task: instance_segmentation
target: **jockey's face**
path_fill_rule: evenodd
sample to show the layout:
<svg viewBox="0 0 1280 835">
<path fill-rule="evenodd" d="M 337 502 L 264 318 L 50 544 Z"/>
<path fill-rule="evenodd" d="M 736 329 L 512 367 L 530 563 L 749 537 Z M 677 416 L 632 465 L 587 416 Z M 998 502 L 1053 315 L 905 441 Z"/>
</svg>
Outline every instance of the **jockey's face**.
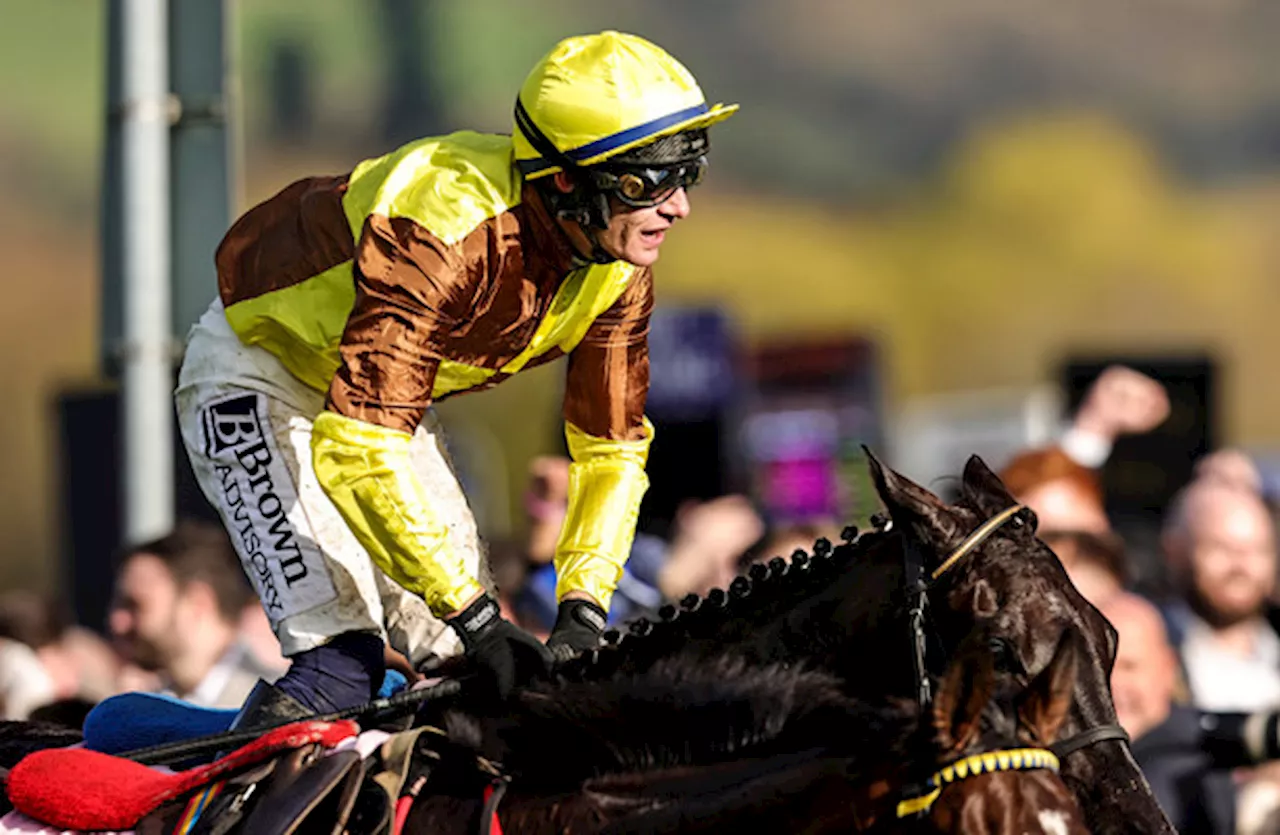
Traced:
<svg viewBox="0 0 1280 835">
<path fill-rule="evenodd" d="M 640 267 L 648 267 L 658 260 L 660 248 L 665 239 L 666 232 L 675 222 L 688 216 L 691 210 L 689 199 L 685 188 L 680 188 L 673 192 L 664 202 L 652 207 L 634 208 L 625 205 L 615 199 L 611 199 L 611 213 L 608 228 L 598 233 L 598 239 L 601 246 L 613 256 Z"/>
<path fill-rule="evenodd" d="M 667 232 L 676 221 L 685 218 L 690 214 L 691 206 L 686 190 L 679 187 L 661 203 L 654 206 L 639 208 L 626 205 L 615 198 L 610 198 L 610 216 L 608 227 L 603 230 L 595 229 L 591 231 L 599 245 L 612 256 L 640 267 L 647 267 L 656 262 Z M 562 225 L 579 252 L 589 252 L 593 249 L 587 232 L 574 222 L 566 222 Z M 571 180 L 559 172 L 556 176 L 556 186 L 567 192 L 574 187 Z"/>
</svg>

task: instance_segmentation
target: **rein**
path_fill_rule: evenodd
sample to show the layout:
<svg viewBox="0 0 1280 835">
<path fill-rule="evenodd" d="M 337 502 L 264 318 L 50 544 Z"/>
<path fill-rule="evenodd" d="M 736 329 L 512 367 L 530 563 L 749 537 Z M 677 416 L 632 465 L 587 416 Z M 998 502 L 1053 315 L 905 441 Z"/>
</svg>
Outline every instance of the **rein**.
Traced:
<svg viewBox="0 0 1280 835">
<path fill-rule="evenodd" d="M 932 702 L 932 690 L 927 668 L 927 639 L 924 627 L 927 611 L 929 590 L 940 577 L 978 547 L 1026 506 L 1020 504 L 1009 507 L 987 520 L 962 541 L 926 579 L 923 556 L 909 539 L 905 539 L 904 556 L 905 581 L 911 595 L 911 602 L 908 612 L 908 624 L 911 639 L 913 668 L 917 687 L 917 700 L 922 710 Z"/>
<path fill-rule="evenodd" d="M 991 751 L 962 758 L 938 770 L 923 784 L 921 793 L 902 799 L 897 805 L 896 814 L 899 819 L 927 813 L 946 787 L 970 777 L 982 774 L 1006 771 L 1050 770 L 1057 774 L 1059 767 L 1059 759 L 1051 750 L 1038 748 L 1020 748 Z"/>
<path fill-rule="evenodd" d="M 917 702 L 923 711 L 932 703 L 932 691 L 927 664 L 928 641 L 925 629 L 929 592 L 943 574 L 955 566 L 1024 509 L 1025 505 L 1015 504 L 989 518 L 963 540 L 926 579 L 923 557 L 909 539 L 904 538 L 904 564 L 905 582 L 911 596 L 908 615 L 913 667 L 916 682 Z M 1120 741 L 1128 745 L 1130 738 L 1121 726 L 1113 723 L 1098 726 L 1051 745 L 1049 749 L 1057 760 L 1097 743 L 1107 741 Z"/>
</svg>

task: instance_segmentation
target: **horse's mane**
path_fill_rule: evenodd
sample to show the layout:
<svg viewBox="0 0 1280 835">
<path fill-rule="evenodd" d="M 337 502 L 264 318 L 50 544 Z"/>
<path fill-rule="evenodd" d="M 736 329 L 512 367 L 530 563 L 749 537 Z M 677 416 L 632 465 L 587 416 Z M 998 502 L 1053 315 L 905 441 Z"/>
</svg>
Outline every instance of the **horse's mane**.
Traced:
<svg viewBox="0 0 1280 835">
<path fill-rule="evenodd" d="M 637 671 L 698 641 L 713 639 L 715 649 L 727 642 L 748 641 L 760 625 L 776 622 L 783 617 L 796 619 L 807 602 L 823 593 L 856 562 L 868 559 L 886 539 L 883 519 L 876 519 L 876 531 L 861 534 L 852 526 L 844 530 L 843 543 L 835 547 L 825 537 L 816 541 L 811 554 L 798 549 L 788 560 L 776 556 L 767 563 L 756 564 L 734 579 L 727 589 L 716 588 L 701 596 L 690 593 L 677 604 L 660 607 L 657 619 L 640 618 L 627 624 L 624 630 L 608 630 L 602 647 L 561 666 L 558 671 L 564 678 L 591 681 L 605 681 L 621 670 Z M 803 643 L 796 650 L 810 651 L 823 639 L 821 618 L 813 618 L 813 629 L 795 638 Z M 884 602 L 886 607 L 899 608 L 904 604 L 895 588 Z"/>
<path fill-rule="evenodd" d="M 486 737 L 500 740 L 500 760 L 525 783 L 566 786 L 605 775 L 714 764 L 743 757 L 764 758 L 789 752 L 812 751 L 817 755 L 837 757 L 876 750 L 877 757 L 905 744 L 915 722 L 911 712 L 891 705 L 872 706 L 843 695 L 837 678 L 829 674 L 781 664 L 755 666 L 732 656 L 711 661 L 686 654 L 661 660 L 643 672 L 590 683 L 562 680 L 522 691 L 516 707 Z M 456 719 L 449 725 L 456 742 L 474 733 Z"/>
</svg>

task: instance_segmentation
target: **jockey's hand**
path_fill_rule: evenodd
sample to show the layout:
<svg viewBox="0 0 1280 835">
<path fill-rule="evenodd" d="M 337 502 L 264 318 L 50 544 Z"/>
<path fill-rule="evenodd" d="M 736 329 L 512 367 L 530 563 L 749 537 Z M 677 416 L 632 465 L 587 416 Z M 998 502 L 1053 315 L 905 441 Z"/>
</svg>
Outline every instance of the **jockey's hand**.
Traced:
<svg viewBox="0 0 1280 835">
<path fill-rule="evenodd" d="M 557 660 L 564 660 L 578 653 L 588 651 L 597 647 L 607 621 L 607 616 L 604 610 L 592 601 L 581 599 L 566 599 L 559 604 L 557 620 L 547 640 L 547 645 Z"/>
<path fill-rule="evenodd" d="M 500 699 L 506 699 L 515 688 L 548 675 L 552 658 L 550 651 L 534 636 L 502 617 L 498 603 L 487 594 L 483 594 L 472 603 L 447 621 L 460 635 L 468 658 L 474 663 L 481 678 L 489 689 Z"/>
</svg>

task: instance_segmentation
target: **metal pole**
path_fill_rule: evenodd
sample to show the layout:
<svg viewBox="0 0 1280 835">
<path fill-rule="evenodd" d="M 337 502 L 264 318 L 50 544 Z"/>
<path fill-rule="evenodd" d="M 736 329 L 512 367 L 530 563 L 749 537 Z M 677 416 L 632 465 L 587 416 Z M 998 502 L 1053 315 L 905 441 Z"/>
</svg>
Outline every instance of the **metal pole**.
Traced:
<svg viewBox="0 0 1280 835">
<path fill-rule="evenodd" d="M 169 0 L 169 65 L 171 90 L 181 110 L 170 135 L 172 214 L 172 273 L 173 335 L 180 344 L 217 293 L 213 255 L 231 219 L 231 157 L 228 139 L 229 96 L 224 82 L 229 71 L 226 0 Z"/>
<path fill-rule="evenodd" d="M 124 0 L 122 59 L 122 186 L 124 209 L 122 252 L 123 290 L 122 386 L 124 541 L 135 542 L 167 533 L 173 523 L 173 435 L 170 258 L 169 155 L 170 105 L 168 83 L 167 0 Z"/>
</svg>

